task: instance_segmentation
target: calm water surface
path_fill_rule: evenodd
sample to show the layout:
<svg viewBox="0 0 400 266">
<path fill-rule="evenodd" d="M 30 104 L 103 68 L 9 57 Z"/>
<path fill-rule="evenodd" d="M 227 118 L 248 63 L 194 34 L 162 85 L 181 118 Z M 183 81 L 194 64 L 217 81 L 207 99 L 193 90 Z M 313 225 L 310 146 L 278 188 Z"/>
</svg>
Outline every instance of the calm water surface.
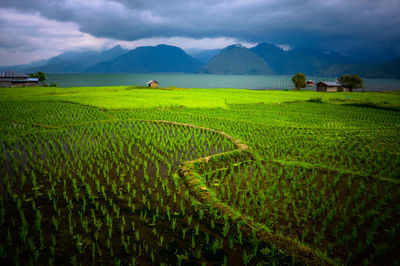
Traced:
<svg viewBox="0 0 400 266">
<path fill-rule="evenodd" d="M 163 73 L 145 74 L 55 74 L 47 73 L 48 83 L 57 82 L 60 87 L 81 87 L 104 86 L 133 85 L 144 86 L 148 80 L 157 80 L 162 88 L 171 86 L 189 88 L 212 88 L 265 89 L 292 89 L 293 85 L 291 81 L 292 76 L 278 75 L 222 75 L 200 74 L 167 74 Z M 365 90 L 400 90 L 400 80 L 390 79 L 364 79 Z M 316 82 L 323 81 L 335 81 L 336 78 L 318 77 L 306 77 Z"/>
</svg>

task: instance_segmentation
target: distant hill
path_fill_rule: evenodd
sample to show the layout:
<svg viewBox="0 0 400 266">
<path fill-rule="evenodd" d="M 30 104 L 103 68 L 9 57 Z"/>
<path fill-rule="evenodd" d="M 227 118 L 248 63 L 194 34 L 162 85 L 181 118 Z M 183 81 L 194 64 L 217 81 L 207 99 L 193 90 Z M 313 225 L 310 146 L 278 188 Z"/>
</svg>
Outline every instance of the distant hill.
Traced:
<svg viewBox="0 0 400 266">
<path fill-rule="evenodd" d="M 277 74 L 284 74 L 291 75 L 300 72 L 310 75 L 316 75 L 326 68 L 336 64 L 345 64 L 349 62 L 347 58 L 335 52 L 325 52 L 303 48 L 297 48 L 289 51 L 285 51 L 273 44 L 266 43 L 262 43 L 250 49 L 250 51 L 254 52 L 264 59 L 272 68 Z"/>
<path fill-rule="evenodd" d="M 316 50 L 302 49 L 294 49 L 289 51 L 290 59 L 292 68 L 288 68 L 292 74 L 299 72 L 307 73 L 309 75 L 318 75 L 322 69 L 324 69 L 332 65 L 339 64 L 348 64 L 349 60 L 345 57 L 335 52 L 324 52 Z"/>
<path fill-rule="evenodd" d="M 346 74 L 357 74 L 364 78 L 371 78 L 394 79 L 400 79 L 400 58 L 395 59 L 383 64 L 344 64 L 332 65 L 326 68 L 321 70 L 318 74 L 318 76 L 324 76 L 337 77 Z"/>
<path fill-rule="evenodd" d="M 209 62 L 213 57 L 219 53 L 222 49 L 205 49 L 207 50 L 199 49 L 189 49 L 185 51 L 191 56 L 198 60 L 203 64 L 205 64 Z"/>
<path fill-rule="evenodd" d="M 76 73 L 83 72 L 85 68 L 83 64 L 78 61 L 56 60 L 51 60 L 51 61 L 44 65 L 39 67 L 35 67 L 28 69 L 24 70 L 28 72 L 32 72 L 41 71 L 47 73 Z"/>
<path fill-rule="evenodd" d="M 258 55 L 266 61 L 273 69 L 277 74 L 283 74 L 288 71 L 287 70 L 288 62 L 289 58 L 287 55 L 288 52 L 283 50 L 277 46 L 273 44 L 266 43 L 262 43 L 250 49 L 249 50 Z"/>
<path fill-rule="evenodd" d="M 139 47 L 124 54 L 112 60 L 99 63 L 87 69 L 86 72 L 99 73 L 140 73 L 163 72 L 197 72 L 201 66 L 200 62 L 187 54 L 181 49 L 175 46 L 163 45 L 159 45 L 154 47 L 150 46 L 144 47 Z"/>
<path fill-rule="evenodd" d="M 45 65 L 49 60 L 50 59 L 45 59 L 43 60 L 35 60 L 28 64 L 19 65 L 5 66 L 0 66 L 0 72 L 4 72 L 8 70 L 10 70 L 20 72 L 27 72 L 24 70 L 36 68 Z"/>
<path fill-rule="evenodd" d="M 377 78 L 396 79 L 400 79 L 400 58 L 395 58 L 397 59 L 392 60 L 381 65 L 379 65 L 369 70 L 362 73 L 362 76 L 368 78 Z"/>
<path fill-rule="evenodd" d="M 83 52 L 69 51 L 63 53 L 50 59 L 34 61 L 28 64 L 22 65 L 8 66 L 4 66 L 0 67 L 0 72 L 3 72 L 7 70 L 11 70 L 20 72 L 29 73 L 33 72 L 40 71 L 47 73 L 77 73 L 84 72 L 89 67 L 103 61 L 107 61 L 112 59 L 129 51 L 124 49 L 118 45 L 110 49 L 101 51 L 87 51 Z"/>
<path fill-rule="evenodd" d="M 329 77 L 337 77 L 341 76 L 345 74 L 356 74 L 360 76 L 364 77 L 364 73 L 365 73 L 372 70 L 376 67 L 378 67 L 376 65 L 364 64 L 335 64 L 322 69 L 316 74 L 316 76 Z"/>
<path fill-rule="evenodd" d="M 45 65 L 31 69 L 32 71 L 37 70 L 50 73 L 59 73 L 84 72 L 87 68 L 96 64 L 103 61 L 107 61 L 119 56 L 127 52 L 128 51 L 124 49 L 118 45 L 108 50 L 100 51 L 72 52 L 66 52 L 50 59 Z"/>
<path fill-rule="evenodd" d="M 202 72 L 206 73 L 221 74 L 274 74 L 274 72 L 271 68 L 266 61 L 264 61 L 261 57 L 247 49 L 243 47 L 233 45 L 229 46 L 222 50 L 215 56 L 202 68 Z"/>
</svg>

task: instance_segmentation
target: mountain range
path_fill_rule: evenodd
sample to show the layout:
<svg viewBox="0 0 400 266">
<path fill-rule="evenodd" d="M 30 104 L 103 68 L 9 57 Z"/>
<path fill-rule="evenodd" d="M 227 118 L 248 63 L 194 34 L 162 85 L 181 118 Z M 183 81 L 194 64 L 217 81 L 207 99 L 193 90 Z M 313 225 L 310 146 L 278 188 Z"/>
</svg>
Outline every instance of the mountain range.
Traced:
<svg viewBox="0 0 400 266">
<path fill-rule="evenodd" d="M 320 71 L 332 65 L 339 64 L 345 64 L 349 63 L 349 59 L 335 52 L 324 52 L 316 50 L 312 50 L 305 48 L 296 48 L 290 51 L 286 51 L 273 44 L 263 43 L 249 49 L 249 50 L 263 58 L 267 62 L 268 62 L 277 74 L 294 74 L 299 72 L 308 74 L 309 75 L 318 75 Z"/>
<path fill-rule="evenodd" d="M 288 51 L 270 43 L 261 43 L 251 48 L 246 48 L 239 45 L 232 45 L 222 49 L 211 49 L 207 50 L 193 49 L 185 51 L 178 47 L 166 45 L 148 46 L 127 50 L 118 45 L 110 49 L 101 51 L 67 52 L 46 60 L 37 61 L 24 65 L 0 67 L 0 71 L 10 70 L 29 73 L 39 71 L 50 73 L 158 73 L 164 72 L 175 73 L 201 73 L 220 74 L 269 75 L 273 74 L 284 75 L 291 75 L 301 72 L 307 75 L 319 76 L 336 77 L 347 73 L 359 75 L 366 78 L 400 78 L 400 58 L 381 64 L 367 64 L 358 62 L 333 51 L 325 51 L 313 50 L 302 47 L 295 48 Z"/>
<path fill-rule="evenodd" d="M 102 62 L 95 64 L 88 68 L 87 68 L 85 72 L 96 73 L 140 73 L 163 72 L 196 72 L 201 66 L 200 62 L 187 54 L 181 49 L 177 47 L 165 45 L 158 45 L 154 47 L 149 46 L 143 47 L 139 47 L 133 50 L 131 50 L 111 60 Z"/>
</svg>

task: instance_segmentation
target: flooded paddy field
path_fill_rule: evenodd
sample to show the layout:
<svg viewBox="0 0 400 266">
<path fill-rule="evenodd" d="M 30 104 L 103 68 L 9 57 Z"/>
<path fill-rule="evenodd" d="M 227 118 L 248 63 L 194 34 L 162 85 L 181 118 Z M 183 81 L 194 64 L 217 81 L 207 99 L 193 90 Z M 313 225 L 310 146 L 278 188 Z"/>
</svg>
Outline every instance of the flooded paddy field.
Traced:
<svg viewBox="0 0 400 266">
<path fill-rule="evenodd" d="M 0 208 L 0 260 L 7 264 L 46 264 L 162 265 L 305 264 L 380 264 L 384 262 L 399 263 L 400 216 L 400 116 L 396 110 L 311 102 L 294 102 L 279 104 L 233 104 L 226 108 L 167 108 L 110 110 L 66 102 L 47 101 L 9 101 L 0 103 Z M 197 184 L 191 183 L 180 172 L 186 165 Z"/>
</svg>

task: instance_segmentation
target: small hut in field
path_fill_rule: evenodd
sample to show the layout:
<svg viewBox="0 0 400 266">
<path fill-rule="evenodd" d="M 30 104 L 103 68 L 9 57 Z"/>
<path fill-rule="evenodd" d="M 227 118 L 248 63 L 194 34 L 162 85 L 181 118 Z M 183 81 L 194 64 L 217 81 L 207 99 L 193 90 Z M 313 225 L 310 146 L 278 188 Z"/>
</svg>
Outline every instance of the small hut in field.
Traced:
<svg viewBox="0 0 400 266">
<path fill-rule="evenodd" d="M 339 83 L 335 82 L 328 82 L 322 81 L 324 82 L 318 82 L 316 85 L 316 89 L 317 91 L 326 92 L 347 92 L 351 91 L 350 89 L 346 87 Z"/>
<path fill-rule="evenodd" d="M 148 86 L 149 87 L 153 88 L 157 88 L 159 83 L 158 82 L 154 80 L 151 80 L 146 83 Z"/>
</svg>

